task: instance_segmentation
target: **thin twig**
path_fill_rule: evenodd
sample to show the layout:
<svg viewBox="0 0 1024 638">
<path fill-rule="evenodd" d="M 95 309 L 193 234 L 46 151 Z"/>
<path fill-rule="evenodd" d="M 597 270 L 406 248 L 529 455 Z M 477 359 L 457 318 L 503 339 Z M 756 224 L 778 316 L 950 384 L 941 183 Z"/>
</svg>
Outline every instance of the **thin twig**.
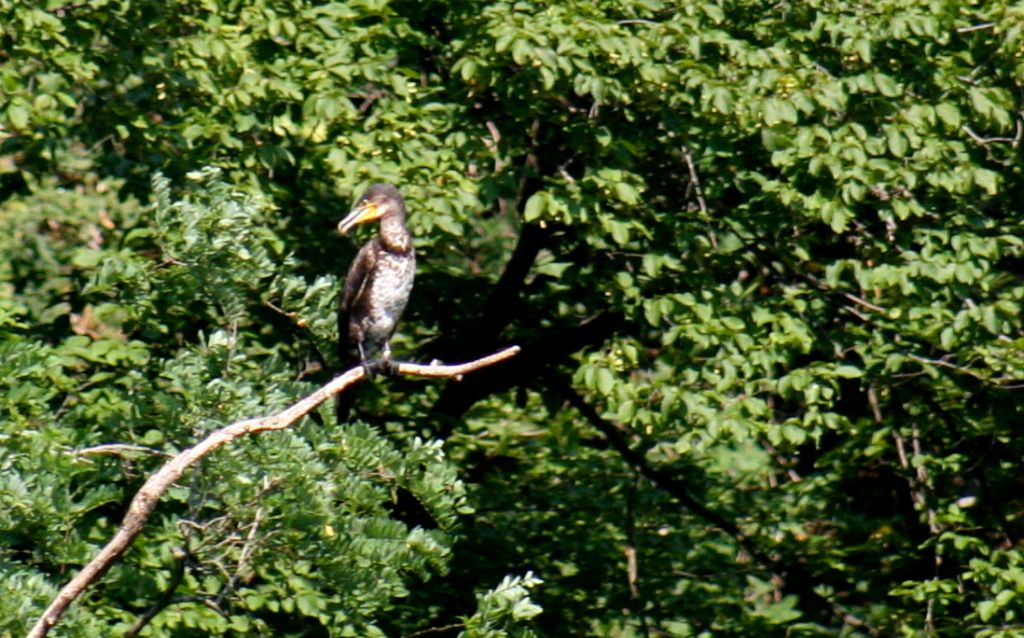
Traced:
<svg viewBox="0 0 1024 638">
<path fill-rule="evenodd" d="M 974 86 L 978 84 L 977 75 L 983 70 L 984 66 L 982 65 L 978 65 L 967 75 L 963 75 L 957 76 L 957 79 L 963 82 Z"/>
<path fill-rule="evenodd" d="M 486 128 L 490 134 L 490 138 L 483 138 L 486 149 L 494 155 L 494 168 L 493 172 L 496 174 L 500 173 L 504 170 L 506 163 L 499 154 L 499 147 L 502 137 L 500 131 L 492 120 L 486 121 Z"/>
<path fill-rule="evenodd" d="M 67 4 L 52 10 L 50 12 L 59 18 L 63 18 L 72 13 L 78 10 L 89 7 L 88 1 L 76 4 Z"/>
<path fill-rule="evenodd" d="M 894 429 L 892 435 L 901 468 L 909 474 L 906 478 L 910 492 L 911 499 L 918 508 L 924 509 L 927 515 L 929 530 L 932 536 L 937 538 L 941 531 L 938 525 L 936 512 L 930 504 L 926 491 L 928 483 L 927 470 L 923 463 L 918 463 L 915 469 L 907 455 L 906 446 L 902 435 L 898 429 Z M 933 635 L 934 627 L 933 621 L 934 597 L 929 596 L 926 605 L 925 623 L 927 635 Z M 920 434 L 918 426 L 915 420 L 912 424 L 912 435 L 911 444 L 915 458 L 920 458 L 922 451 L 920 443 Z M 876 422 L 881 424 L 881 414 L 877 406 L 877 397 L 872 386 L 869 390 L 868 396 L 871 403 Z M 938 580 L 941 557 L 936 550 L 932 547 L 935 570 L 933 580 Z"/>
<path fill-rule="evenodd" d="M 690 184 L 694 189 L 700 210 L 703 216 L 708 216 L 708 210 L 701 185 L 692 155 L 690 150 L 685 144 L 682 148 L 684 159 L 688 169 L 690 177 Z"/>
<path fill-rule="evenodd" d="M 304 328 L 308 328 L 309 326 L 307 321 L 301 317 L 298 313 L 286 310 L 278 306 L 269 300 L 262 300 L 262 305 L 277 313 L 293 322 L 297 327 Z"/>
<path fill-rule="evenodd" d="M 848 305 L 843 304 L 841 308 L 852 314 L 863 322 L 870 323 L 871 319 L 865 314 Z"/>
<path fill-rule="evenodd" d="M 911 440 L 913 452 L 916 458 L 922 458 L 922 451 L 920 439 L 920 431 L 917 422 L 913 420 L 911 428 L 912 439 Z M 929 481 L 926 464 L 920 463 L 915 467 L 916 480 L 919 486 L 927 486 Z M 929 528 L 932 534 L 937 536 L 941 532 L 937 520 L 937 515 L 935 511 L 932 507 L 928 506 L 927 511 Z"/>
<path fill-rule="evenodd" d="M 821 63 L 816 61 L 812 61 L 812 65 L 820 72 L 826 75 L 830 78 L 835 78 L 835 74 L 833 73 L 826 67 Z"/>
<path fill-rule="evenodd" d="M 188 554 L 183 548 L 174 548 L 172 554 L 175 561 L 170 580 L 164 591 L 156 602 L 141 616 L 135 622 L 124 634 L 124 638 L 131 638 L 138 635 L 143 628 L 162 611 L 173 603 L 174 593 L 181 583 L 184 576 Z"/>
<path fill-rule="evenodd" d="M 883 417 L 881 412 L 876 389 L 874 385 L 868 386 L 867 396 L 872 412 L 876 424 L 882 425 Z"/>
<path fill-rule="evenodd" d="M 456 623 L 442 626 L 426 628 L 426 629 L 416 631 L 410 634 L 405 635 L 403 638 L 418 638 L 419 636 L 423 636 L 435 633 L 443 633 L 457 629 L 461 629 L 465 627 L 465 623 Z"/>
<path fill-rule="evenodd" d="M 880 314 L 887 315 L 888 313 L 887 309 L 883 307 L 868 301 L 861 297 L 852 293 L 834 288 L 824 281 L 812 275 L 804 274 L 804 278 L 814 284 L 815 286 L 824 291 L 838 293 L 850 301 L 864 308 Z M 866 320 L 865 316 L 855 311 L 851 308 L 844 306 L 847 310 L 861 318 Z"/>
<path fill-rule="evenodd" d="M 626 542 L 625 554 L 627 563 L 627 581 L 632 599 L 636 600 L 640 598 L 638 583 L 637 549 L 636 532 L 636 503 L 640 480 L 642 476 L 638 468 L 634 468 L 634 476 L 627 491 L 625 528 Z"/>
<path fill-rule="evenodd" d="M 130 504 L 124 520 L 108 544 L 61 589 L 28 634 L 28 638 L 43 638 L 59 620 L 71 603 L 81 595 L 88 586 L 104 574 L 129 547 L 140 532 L 162 496 L 181 477 L 185 470 L 217 449 L 243 436 L 262 432 L 286 429 L 314 410 L 326 400 L 363 379 L 366 375 L 362 366 L 357 366 L 336 377 L 328 383 L 284 410 L 274 415 L 243 420 L 217 430 L 192 447 L 186 449 L 170 460 L 147 480 Z M 521 350 L 517 345 L 490 355 L 461 365 L 425 365 L 410 363 L 398 363 L 397 370 L 398 374 L 436 378 L 460 378 L 464 374 L 501 362 L 514 356 Z"/>
<path fill-rule="evenodd" d="M 911 500 L 920 508 L 925 510 L 927 516 L 929 532 L 936 539 L 941 531 L 937 521 L 936 510 L 930 505 L 927 493 L 928 481 L 927 469 L 923 463 L 917 463 L 916 468 L 907 455 L 906 447 L 902 434 L 895 428 L 892 433 L 901 469 L 909 474 L 906 478 L 910 491 Z M 934 597 L 929 596 L 926 604 L 925 625 L 927 635 L 933 635 L 934 629 Z M 913 421 L 911 433 L 911 445 L 915 458 L 920 458 L 922 454 L 919 428 L 916 421 Z M 876 422 L 881 423 L 881 414 L 877 406 L 877 397 L 872 386 L 868 392 Z M 933 558 L 935 570 L 933 580 L 938 580 L 941 561 L 939 553 L 933 548 Z"/>
<path fill-rule="evenodd" d="M 1017 135 L 1014 137 L 997 137 L 985 138 L 978 134 L 969 125 L 962 125 L 961 127 L 968 136 L 977 143 L 983 146 L 995 143 L 1009 143 L 1014 149 L 1020 143 L 1020 127 L 1018 123 Z"/>
<path fill-rule="evenodd" d="M 982 23 L 965 27 L 960 27 L 956 29 L 957 33 L 966 33 L 993 28 L 996 24 L 993 22 L 985 22 L 987 23 Z"/>
<path fill-rule="evenodd" d="M 642 599 L 639 584 L 638 549 L 637 530 L 637 501 L 643 475 L 639 467 L 633 467 L 633 475 L 626 496 L 625 528 L 626 542 L 624 552 L 626 560 L 626 573 L 630 596 L 635 605 L 640 625 L 640 635 L 644 638 L 649 638 L 650 634 L 646 615 L 647 603 Z"/>
<path fill-rule="evenodd" d="M 909 352 L 906 357 L 923 364 L 927 364 L 947 368 L 983 381 L 995 381 L 969 368 L 951 363 L 944 358 L 940 359 L 933 359 L 920 356 Z"/>
<path fill-rule="evenodd" d="M 132 444 L 103 444 L 74 451 L 75 456 L 84 456 L 110 454 L 111 455 L 121 455 L 127 453 L 142 453 L 165 456 L 172 456 L 168 453 L 151 447 Z"/>
<path fill-rule="evenodd" d="M 694 161 L 690 150 L 688 146 L 684 145 L 682 149 L 684 160 L 687 166 L 690 178 L 689 185 L 693 188 L 701 214 L 701 218 L 705 220 L 709 218 L 708 209 Z M 717 236 L 712 229 L 708 236 L 713 248 L 717 250 L 718 246 Z"/>
<path fill-rule="evenodd" d="M 886 309 L 870 302 L 858 296 L 848 292 L 842 292 L 843 296 L 849 300 L 863 307 L 882 314 L 887 314 Z"/>
<path fill-rule="evenodd" d="M 215 601 L 219 608 L 222 604 L 224 599 L 236 586 L 238 582 L 242 577 L 248 562 L 255 550 L 257 543 L 257 534 L 265 513 L 264 507 L 260 506 L 256 511 L 234 571 L 216 597 Z M 270 491 L 274 484 L 268 476 L 264 476 L 262 488 L 256 497 L 257 501 L 265 494 Z"/>
<path fill-rule="evenodd" d="M 763 448 L 771 454 L 778 465 L 784 469 L 790 481 L 794 483 L 798 483 L 802 481 L 802 477 L 792 468 L 793 461 L 784 457 L 775 446 L 774 446 L 766 439 L 761 439 L 760 442 Z M 770 480 L 775 480 L 774 475 L 770 475 Z M 778 485 L 772 485 L 773 488 Z"/>
</svg>

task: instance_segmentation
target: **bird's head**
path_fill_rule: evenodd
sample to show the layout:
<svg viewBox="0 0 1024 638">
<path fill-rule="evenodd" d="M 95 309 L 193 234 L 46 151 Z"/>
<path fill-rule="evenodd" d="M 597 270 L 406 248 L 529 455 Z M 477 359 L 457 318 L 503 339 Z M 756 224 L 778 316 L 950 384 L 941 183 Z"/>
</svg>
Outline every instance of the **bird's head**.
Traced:
<svg viewBox="0 0 1024 638">
<path fill-rule="evenodd" d="M 399 191 L 395 186 L 385 183 L 380 183 L 372 186 L 360 197 L 352 211 L 338 224 L 338 231 L 345 234 L 359 224 L 376 220 L 389 216 L 398 215 L 405 216 L 404 202 Z"/>
</svg>

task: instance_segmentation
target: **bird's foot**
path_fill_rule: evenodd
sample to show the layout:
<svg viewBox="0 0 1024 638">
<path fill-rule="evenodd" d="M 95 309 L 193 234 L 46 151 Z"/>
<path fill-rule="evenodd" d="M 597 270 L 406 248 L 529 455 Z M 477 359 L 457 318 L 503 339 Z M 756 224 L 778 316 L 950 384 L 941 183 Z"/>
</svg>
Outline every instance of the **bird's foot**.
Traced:
<svg viewBox="0 0 1024 638">
<path fill-rule="evenodd" d="M 372 380 L 379 374 L 386 376 L 397 376 L 399 365 L 389 359 L 372 359 L 362 361 L 361 364 L 367 377 Z"/>
</svg>

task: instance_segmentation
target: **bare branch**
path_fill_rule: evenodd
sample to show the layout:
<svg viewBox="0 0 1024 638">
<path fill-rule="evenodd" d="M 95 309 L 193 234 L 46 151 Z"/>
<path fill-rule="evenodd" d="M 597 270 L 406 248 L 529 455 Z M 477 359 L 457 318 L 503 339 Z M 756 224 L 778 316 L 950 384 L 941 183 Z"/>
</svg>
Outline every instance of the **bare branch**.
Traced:
<svg viewBox="0 0 1024 638">
<path fill-rule="evenodd" d="M 398 364 L 398 372 L 405 375 L 435 378 L 453 378 L 457 379 L 470 372 L 493 365 L 513 357 L 520 351 L 519 346 L 513 346 L 503 350 L 467 363 L 454 365 L 402 363 Z"/>
<path fill-rule="evenodd" d="M 169 461 L 148 479 L 133 499 L 123 522 L 107 545 L 62 588 L 28 634 L 28 638 L 43 638 L 75 599 L 93 582 L 105 573 L 129 547 L 140 532 L 162 496 L 182 475 L 186 469 L 219 448 L 245 435 L 287 428 L 311 412 L 328 399 L 363 379 L 367 375 L 360 365 L 349 370 L 281 412 L 270 416 L 248 419 L 231 424 L 214 432 L 192 447 L 184 450 Z M 517 345 L 468 363 L 454 365 L 425 365 L 410 363 L 398 363 L 398 374 L 436 378 L 460 378 L 465 374 L 497 363 L 515 356 L 520 351 Z"/>
</svg>

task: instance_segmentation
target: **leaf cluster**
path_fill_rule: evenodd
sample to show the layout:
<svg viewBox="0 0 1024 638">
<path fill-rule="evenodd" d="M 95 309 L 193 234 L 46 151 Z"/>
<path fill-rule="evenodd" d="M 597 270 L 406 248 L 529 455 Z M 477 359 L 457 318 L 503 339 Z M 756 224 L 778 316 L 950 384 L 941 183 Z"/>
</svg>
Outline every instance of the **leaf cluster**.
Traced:
<svg viewBox="0 0 1024 638">
<path fill-rule="evenodd" d="M 419 263 L 416 288 L 393 347 L 401 359 L 461 361 L 514 342 L 524 347 L 516 361 L 446 386 L 388 378 L 362 389 L 355 421 L 338 425 L 326 409 L 294 430 L 243 443 L 207 461 L 176 488 L 135 547 L 67 622 L 69 636 L 122 632 L 161 603 L 145 631 L 153 635 L 579 635 L 1020 636 L 1020 437 L 1024 380 L 1024 223 L 1020 214 L 1024 13 L 1017 4 L 922 0 L 782 3 L 634 0 L 319 3 L 296 0 L 46 3 L 0 0 L 0 616 L 19 634 L 60 583 L 108 538 L 135 489 L 167 457 L 223 423 L 275 410 L 337 372 L 334 308 L 339 278 L 356 248 L 330 233 L 352 200 L 372 181 L 394 181 L 406 195 Z"/>
</svg>

